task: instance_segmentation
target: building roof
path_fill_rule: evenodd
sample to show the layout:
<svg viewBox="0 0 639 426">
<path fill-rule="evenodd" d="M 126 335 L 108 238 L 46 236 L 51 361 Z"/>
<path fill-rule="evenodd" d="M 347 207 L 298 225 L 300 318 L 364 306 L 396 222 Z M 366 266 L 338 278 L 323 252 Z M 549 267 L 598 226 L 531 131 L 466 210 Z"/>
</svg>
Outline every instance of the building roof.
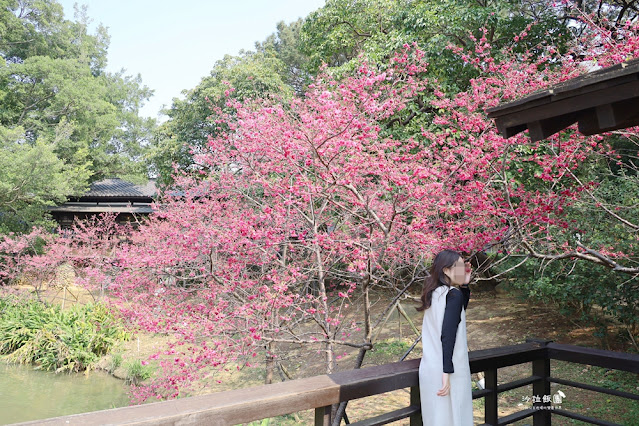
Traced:
<svg viewBox="0 0 639 426">
<path fill-rule="evenodd" d="M 157 194 L 157 190 L 155 184 L 155 180 L 149 180 L 145 185 L 137 185 L 119 178 L 110 178 L 92 183 L 90 188 L 86 193 L 79 197 L 74 197 L 69 201 L 59 206 L 52 206 L 47 209 L 53 213 L 88 214 L 95 214 L 107 212 L 118 213 L 145 214 L 149 214 L 153 211 L 151 204 Z"/>
<path fill-rule="evenodd" d="M 583 75 L 534 93 L 515 101 L 503 104 L 487 110 L 488 116 L 495 119 L 499 133 L 507 138 L 528 129 L 533 141 L 544 139 L 578 121 L 579 132 L 590 135 L 639 125 L 639 57 Z"/>
<path fill-rule="evenodd" d="M 90 189 L 80 198 L 124 198 L 128 197 L 137 198 L 154 198 L 157 194 L 157 190 L 154 179 L 149 180 L 145 185 L 139 185 L 117 178 L 110 178 L 92 183 Z"/>
<path fill-rule="evenodd" d="M 149 214 L 153 212 L 151 204 L 145 203 L 136 203 L 132 204 L 120 203 L 102 203 L 80 202 L 69 202 L 59 206 L 53 206 L 48 208 L 49 212 L 66 213 L 95 213 L 95 214 L 108 212 L 114 213 Z"/>
</svg>

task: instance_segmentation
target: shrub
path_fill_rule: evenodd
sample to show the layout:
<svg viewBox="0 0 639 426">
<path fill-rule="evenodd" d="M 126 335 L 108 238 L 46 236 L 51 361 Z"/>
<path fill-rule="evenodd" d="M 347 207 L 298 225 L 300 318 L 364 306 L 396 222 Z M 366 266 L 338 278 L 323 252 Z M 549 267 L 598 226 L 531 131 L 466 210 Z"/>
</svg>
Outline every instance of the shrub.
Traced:
<svg viewBox="0 0 639 426">
<path fill-rule="evenodd" d="M 58 306 L 54 306 L 35 301 L 22 302 L 10 299 L 0 299 L 0 353 L 8 362 L 21 363 L 35 363 L 39 369 L 74 372 L 90 369 L 99 358 L 107 354 L 116 343 L 129 339 L 130 335 L 109 309 L 104 304 L 88 304 L 84 306 L 76 306 L 64 311 Z"/>
<path fill-rule="evenodd" d="M 126 382 L 136 385 L 151 377 L 155 369 L 152 365 L 142 363 L 139 359 L 135 359 L 127 362 L 124 367 L 126 371 Z"/>
</svg>

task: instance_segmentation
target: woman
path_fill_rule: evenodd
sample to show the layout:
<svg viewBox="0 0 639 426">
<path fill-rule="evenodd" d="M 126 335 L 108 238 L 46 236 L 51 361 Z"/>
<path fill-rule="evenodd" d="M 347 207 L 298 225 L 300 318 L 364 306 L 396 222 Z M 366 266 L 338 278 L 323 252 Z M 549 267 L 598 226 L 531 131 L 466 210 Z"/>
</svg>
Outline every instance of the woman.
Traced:
<svg viewBox="0 0 639 426">
<path fill-rule="evenodd" d="M 465 262 L 460 254 L 450 250 L 444 250 L 437 255 L 430 270 L 430 276 L 425 283 L 422 296 L 422 306 L 417 310 L 424 311 L 422 331 L 423 356 L 420 364 L 419 375 L 422 415 L 424 425 L 468 426 L 473 424 L 473 415 L 471 381 L 466 332 L 466 318 L 465 311 L 470 295 L 469 285 L 471 270 L 470 264 Z"/>
</svg>

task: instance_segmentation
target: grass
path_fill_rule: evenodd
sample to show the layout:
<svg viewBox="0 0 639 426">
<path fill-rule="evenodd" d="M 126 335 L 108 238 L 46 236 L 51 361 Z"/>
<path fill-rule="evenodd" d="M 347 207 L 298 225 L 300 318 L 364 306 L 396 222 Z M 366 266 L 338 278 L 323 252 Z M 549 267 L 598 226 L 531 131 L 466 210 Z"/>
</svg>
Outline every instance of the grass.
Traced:
<svg viewBox="0 0 639 426">
<path fill-rule="evenodd" d="M 118 368 L 122 365 L 123 357 L 121 353 L 116 353 L 118 354 L 112 354 L 110 357 L 109 362 L 107 366 L 107 370 L 111 375 Z"/>
<path fill-rule="evenodd" d="M 124 368 L 126 372 L 126 382 L 132 384 L 137 385 L 145 380 L 149 379 L 155 371 L 155 367 L 149 364 L 143 364 L 141 360 L 137 359 L 134 359 L 129 361 L 124 364 Z"/>
<path fill-rule="evenodd" d="M 409 350 L 413 342 L 405 339 L 400 340 L 395 338 L 396 339 L 389 339 L 376 342 L 370 352 L 366 354 L 365 361 L 366 364 L 377 365 L 388 363 L 398 362 L 400 358 Z M 418 352 L 418 350 L 414 348 L 414 352 Z"/>
</svg>

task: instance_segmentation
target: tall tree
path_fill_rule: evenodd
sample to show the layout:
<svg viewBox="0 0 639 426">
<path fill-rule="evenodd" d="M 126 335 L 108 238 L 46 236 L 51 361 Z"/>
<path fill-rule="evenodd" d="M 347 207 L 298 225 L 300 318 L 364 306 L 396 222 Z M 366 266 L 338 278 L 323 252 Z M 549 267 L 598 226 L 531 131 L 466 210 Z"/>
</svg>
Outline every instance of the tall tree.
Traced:
<svg viewBox="0 0 639 426">
<path fill-rule="evenodd" d="M 46 147 L 61 165 L 52 168 L 58 175 L 47 174 L 49 184 L 60 183 L 67 178 L 72 180 L 56 190 L 44 191 L 32 190 L 41 195 L 43 204 L 65 201 L 60 193 L 66 191 L 67 196 L 76 195 L 92 180 L 114 175 L 140 180 L 145 179 L 148 173 L 144 159 L 154 121 L 139 117 L 140 107 L 153 93 L 142 84 L 140 77 L 130 77 L 121 72 L 113 73 L 105 71 L 109 38 L 104 26 L 98 26 L 95 35 L 88 32 L 89 19 L 85 9 L 77 9 L 75 21 L 65 19 L 61 5 L 54 1 L 4 0 L 0 9 L 0 129 L 3 133 L 3 147 L 16 155 L 21 155 L 28 151 L 28 147 Z M 33 205 L 11 206 L 12 215 L 17 215 L 22 223 L 33 223 L 34 209 L 42 211 L 42 202 Z M 6 214 L 8 205 L 0 208 Z M 10 181 L 1 182 L 12 187 Z M 24 159 L 34 158 L 27 155 Z"/>
<path fill-rule="evenodd" d="M 487 38 L 496 54 L 505 46 L 512 45 L 521 50 L 550 37 L 557 37 L 566 27 L 557 18 L 552 7 L 534 8 L 533 3 L 514 0 L 489 0 L 485 1 L 465 0 L 328 0 L 325 6 L 310 14 L 306 19 L 301 31 L 302 49 L 309 57 L 309 69 L 312 73 L 325 63 L 332 67 L 352 68 L 356 66 L 358 57 L 363 54 L 368 61 L 384 64 L 393 52 L 405 44 L 417 43 L 425 52 L 430 65 L 429 75 L 438 79 L 443 88 L 452 92 L 467 89 L 469 80 L 477 74 L 473 67 L 465 64 L 447 47 L 451 45 L 469 49 L 482 35 L 482 29 L 486 29 Z M 514 43 L 513 38 L 533 22 L 537 22 L 524 43 Z"/>
<path fill-rule="evenodd" d="M 307 85 L 312 81 L 312 75 L 307 71 L 308 55 L 302 51 L 301 38 L 301 33 L 303 22 L 302 18 L 287 24 L 282 21 L 277 24 L 277 31 L 269 36 L 262 42 L 255 43 L 257 52 L 274 52 L 276 57 L 284 64 L 282 79 L 294 90 L 297 95 L 303 94 Z"/>
<path fill-rule="evenodd" d="M 193 163 L 193 152 L 198 152 L 206 149 L 208 137 L 217 133 L 217 128 L 212 107 L 218 107 L 225 111 L 231 111 L 225 104 L 230 100 L 276 97 L 287 98 L 293 94 L 293 89 L 286 82 L 286 66 L 277 56 L 273 48 L 266 48 L 256 52 L 243 51 L 237 56 L 226 55 L 222 60 L 217 61 L 210 73 L 192 90 L 184 91 L 185 99 L 174 99 L 171 107 L 165 111 L 170 119 L 158 128 L 154 136 L 153 147 L 151 155 L 152 162 L 161 184 L 171 183 L 174 164 L 183 171 L 198 166 Z"/>
</svg>

